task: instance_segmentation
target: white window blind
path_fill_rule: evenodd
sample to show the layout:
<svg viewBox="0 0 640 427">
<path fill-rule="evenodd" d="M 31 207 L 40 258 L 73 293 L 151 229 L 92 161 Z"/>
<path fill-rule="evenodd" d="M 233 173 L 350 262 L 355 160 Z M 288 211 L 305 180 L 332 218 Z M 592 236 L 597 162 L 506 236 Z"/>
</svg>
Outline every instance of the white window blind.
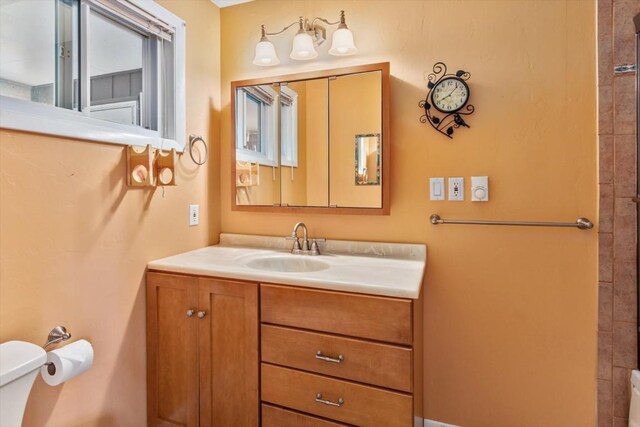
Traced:
<svg viewBox="0 0 640 427">
<path fill-rule="evenodd" d="M 150 32 L 167 41 L 171 42 L 175 31 L 169 24 L 132 3 L 126 0 L 87 0 L 89 3 L 99 7 L 108 12 L 112 13 L 125 20 L 130 24 L 146 32 Z"/>
<path fill-rule="evenodd" d="M 277 94 L 270 89 L 266 89 L 260 86 L 251 86 L 243 88 L 245 91 L 255 97 L 260 101 L 268 106 L 272 105 L 272 104 L 277 96 Z"/>
</svg>

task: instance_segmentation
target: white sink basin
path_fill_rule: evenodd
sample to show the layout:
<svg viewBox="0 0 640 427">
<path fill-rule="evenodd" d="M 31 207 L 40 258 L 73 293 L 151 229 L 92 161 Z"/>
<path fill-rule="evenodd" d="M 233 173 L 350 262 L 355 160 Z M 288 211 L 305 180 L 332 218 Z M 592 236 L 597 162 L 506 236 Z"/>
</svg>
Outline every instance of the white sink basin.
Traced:
<svg viewBox="0 0 640 427">
<path fill-rule="evenodd" d="M 297 257 L 287 256 L 272 256 L 270 257 L 261 257 L 248 261 L 245 265 L 250 268 L 258 270 L 277 272 L 292 272 L 296 273 L 301 272 L 314 272 L 328 269 L 331 266 L 325 262 L 301 256 Z"/>
<path fill-rule="evenodd" d="M 291 242 L 280 237 L 220 234 L 220 244 L 149 262 L 149 270 L 213 277 L 224 279 L 297 286 L 392 297 L 417 299 L 420 295 L 426 260 L 426 246 L 417 244 L 382 243 L 327 240 L 320 246 L 321 256 L 291 255 Z"/>
</svg>

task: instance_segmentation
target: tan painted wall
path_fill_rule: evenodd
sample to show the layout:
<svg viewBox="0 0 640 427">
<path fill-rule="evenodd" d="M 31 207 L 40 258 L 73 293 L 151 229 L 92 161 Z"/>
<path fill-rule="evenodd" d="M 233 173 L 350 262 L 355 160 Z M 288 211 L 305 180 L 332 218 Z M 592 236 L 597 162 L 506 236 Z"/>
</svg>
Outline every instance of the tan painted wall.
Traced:
<svg viewBox="0 0 640 427">
<path fill-rule="evenodd" d="M 380 208 L 382 203 L 382 185 L 355 185 L 355 136 L 359 134 L 378 134 L 382 132 L 382 112 L 381 105 L 382 99 L 381 72 L 371 72 L 347 76 L 342 76 L 330 81 L 330 205 L 353 207 L 361 207 Z M 370 172 L 375 174 L 374 169 Z"/>
<path fill-rule="evenodd" d="M 217 241 L 219 232 L 219 123 L 220 11 L 208 0 L 160 0 L 161 4 L 187 21 L 187 132 L 203 135 L 209 144 L 211 162 L 202 168 L 195 167 L 188 155 L 181 156 L 177 173 L 178 187 L 154 190 L 128 189 L 125 183 L 125 153 L 122 146 L 95 143 L 0 130 L 0 328 L 0 341 L 18 339 L 43 344 L 50 329 L 57 324 L 66 325 L 75 339 L 84 338 L 91 340 L 95 350 L 94 366 L 90 371 L 60 387 L 48 387 L 38 376 L 26 409 L 25 427 L 113 426 L 134 427 L 146 425 L 145 299 L 143 281 L 146 263 L 150 260 L 204 246 Z M 188 227 L 188 206 L 191 202 L 200 204 L 201 225 Z"/>
<path fill-rule="evenodd" d="M 298 163 L 296 167 L 281 166 L 281 190 L 282 204 L 305 206 L 307 202 L 307 107 L 306 82 L 293 82 L 287 86 L 298 94 L 297 125 L 297 129 Z"/>
<path fill-rule="evenodd" d="M 271 206 L 280 203 L 280 168 L 264 165 L 258 165 L 259 184 L 246 187 L 236 187 L 236 199 L 238 204 L 245 205 L 260 205 Z"/>
<path fill-rule="evenodd" d="M 307 164 L 307 206 L 327 206 L 329 201 L 328 162 L 328 115 L 320 113 L 328 111 L 328 96 L 327 79 L 317 79 L 306 82 L 307 108 L 308 113 L 306 122 L 307 134 L 306 160 Z"/>
<path fill-rule="evenodd" d="M 567 229 L 512 228 L 430 225 L 427 218 L 434 211 L 451 218 L 570 220 L 583 215 L 597 222 L 595 78 L 594 2 L 589 0 L 473 1 L 308 1 L 274 0 L 252 2 L 222 10 L 222 172 L 221 228 L 227 232 L 287 235 L 298 219 L 308 224 L 312 236 L 346 239 L 420 242 L 428 244 L 429 256 L 425 291 L 425 401 L 427 418 L 468 426 L 594 426 L 595 409 L 597 254 L 596 233 Z M 391 62 L 391 215 L 386 217 L 262 214 L 231 211 L 229 185 L 230 149 L 229 84 L 234 80 L 377 62 Z M 343 8 L 360 50 L 356 57 L 336 58 L 327 55 L 328 43 L 321 47 L 318 60 L 295 63 L 287 57 L 294 31 L 273 38 L 282 62 L 278 67 L 263 69 L 250 64 L 262 22 L 273 32 L 300 16 L 336 18 Z M 452 142 L 418 120 L 421 112 L 416 103 L 425 95 L 424 75 L 438 61 L 471 71 L 471 100 L 478 110 L 468 121 L 472 128 L 459 130 Z M 428 176 L 468 176 L 490 175 L 491 202 L 428 202 Z"/>
</svg>

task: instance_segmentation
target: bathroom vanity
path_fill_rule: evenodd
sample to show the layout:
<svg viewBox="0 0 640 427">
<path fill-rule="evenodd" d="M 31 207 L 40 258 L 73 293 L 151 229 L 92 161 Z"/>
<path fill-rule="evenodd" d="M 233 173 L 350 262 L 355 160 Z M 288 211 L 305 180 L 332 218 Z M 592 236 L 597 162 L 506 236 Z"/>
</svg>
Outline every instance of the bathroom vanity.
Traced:
<svg viewBox="0 0 640 427">
<path fill-rule="evenodd" d="M 261 426 L 270 427 L 319 426 L 422 426 L 422 302 L 420 298 L 426 255 L 425 245 L 329 241 L 320 243 L 321 256 L 291 255 L 290 243 L 281 238 L 223 234 L 218 245 L 151 262 L 147 277 L 148 424 L 153 426 Z"/>
</svg>

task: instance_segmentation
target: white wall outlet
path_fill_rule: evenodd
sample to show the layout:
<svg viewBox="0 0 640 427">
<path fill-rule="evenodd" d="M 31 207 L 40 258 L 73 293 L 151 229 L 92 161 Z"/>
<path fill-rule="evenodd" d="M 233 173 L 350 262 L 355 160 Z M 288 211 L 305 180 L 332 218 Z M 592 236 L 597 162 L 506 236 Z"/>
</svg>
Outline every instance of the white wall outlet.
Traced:
<svg viewBox="0 0 640 427">
<path fill-rule="evenodd" d="M 194 226 L 199 224 L 199 205 L 195 204 L 191 204 L 190 206 L 189 204 L 189 224 L 190 226 Z"/>
<path fill-rule="evenodd" d="M 485 202 L 489 201 L 489 197 L 488 176 L 471 176 L 471 193 L 472 201 Z"/>
<path fill-rule="evenodd" d="M 440 201 L 445 200 L 445 181 L 444 177 L 430 177 L 430 200 L 435 201 Z"/>
<path fill-rule="evenodd" d="M 464 177 L 450 177 L 448 183 L 449 181 L 448 196 L 448 200 L 453 201 L 464 201 Z"/>
</svg>

